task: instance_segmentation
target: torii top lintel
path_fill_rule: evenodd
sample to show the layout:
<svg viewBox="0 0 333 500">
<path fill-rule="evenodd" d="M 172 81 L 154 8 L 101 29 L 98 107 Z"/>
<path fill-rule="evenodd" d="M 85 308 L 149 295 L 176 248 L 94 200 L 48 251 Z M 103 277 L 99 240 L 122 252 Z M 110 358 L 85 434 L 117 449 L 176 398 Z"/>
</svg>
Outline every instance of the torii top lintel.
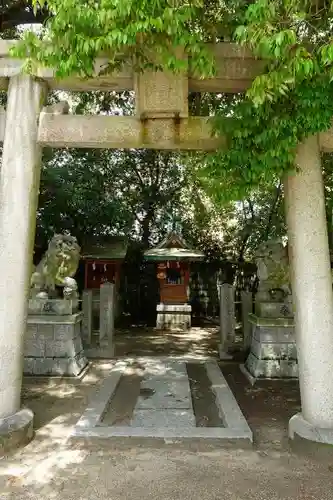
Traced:
<svg viewBox="0 0 333 500">
<path fill-rule="evenodd" d="M 95 61 L 96 76 L 87 80 L 76 76 L 61 80 L 56 78 L 52 69 L 39 67 L 33 75 L 44 81 L 50 90 L 66 90 L 89 91 L 97 90 L 116 91 L 135 90 L 136 110 L 135 117 L 96 116 L 92 115 L 85 116 L 69 115 L 64 117 L 65 110 L 46 109 L 41 114 L 37 141 L 43 146 L 58 147 L 98 147 L 121 148 L 143 148 L 183 150 L 212 150 L 223 144 L 223 139 L 214 137 L 209 123 L 209 117 L 198 117 L 188 116 L 188 95 L 190 91 L 207 92 L 240 92 L 249 87 L 254 77 L 262 71 L 262 61 L 256 60 L 250 52 L 235 44 L 221 43 L 210 46 L 216 64 L 216 75 L 212 78 L 199 78 L 190 73 L 172 74 L 174 73 L 147 71 L 138 74 L 128 65 L 117 73 L 102 75 L 100 69 L 106 65 L 108 59 L 102 56 Z M 10 78 L 22 73 L 23 60 L 10 58 L 9 51 L 15 41 L 0 40 L 0 89 L 6 89 Z"/>
<path fill-rule="evenodd" d="M 65 107 L 60 105 L 63 109 L 45 108 L 40 115 L 38 133 L 38 143 L 42 146 L 56 147 L 121 148 L 143 148 L 177 150 L 214 150 L 225 145 L 224 138 L 214 135 L 208 117 L 188 116 L 188 93 L 193 91 L 202 92 L 241 92 L 247 89 L 253 80 L 263 69 L 263 61 L 256 59 L 248 50 L 235 44 L 227 43 L 221 43 L 210 46 L 215 58 L 216 74 L 213 78 L 199 78 L 192 74 L 176 75 L 167 73 L 145 72 L 137 75 L 129 65 L 118 73 L 99 75 L 100 68 L 106 64 L 107 60 L 103 55 L 95 61 L 96 77 L 84 79 L 75 76 L 61 80 L 55 78 L 54 71 L 48 68 L 39 68 L 34 76 L 44 81 L 50 90 L 94 91 L 99 90 L 111 91 L 136 90 L 136 116 L 68 115 Z M 17 41 L 0 40 L 0 90 L 7 90 L 10 78 L 22 74 L 23 61 L 11 58 L 9 54 L 10 47 Z M 321 151 L 333 151 L 333 126 L 329 131 L 319 134 Z M 0 109 L 0 143 L 3 142 L 5 128 L 6 114 L 4 109 Z"/>
<path fill-rule="evenodd" d="M 211 78 L 201 78 L 191 74 L 185 75 L 189 91 L 208 92 L 241 92 L 245 90 L 251 85 L 251 81 L 262 71 L 263 62 L 257 59 L 246 49 L 238 45 L 230 43 L 207 44 L 214 56 L 216 67 L 216 75 Z M 134 90 L 136 85 L 136 78 L 133 70 L 129 65 L 123 68 L 120 72 L 106 75 L 98 75 L 99 69 L 104 66 L 107 61 L 106 57 L 102 56 L 95 61 L 96 77 L 91 79 L 85 79 L 74 77 L 62 80 L 55 79 L 52 69 L 41 68 L 36 75 L 46 80 L 51 89 L 84 91 L 103 90 L 107 91 L 114 90 L 119 91 Z M 8 84 L 8 77 L 12 76 L 18 72 L 22 66 L 22 61 L 9 58 L 9 50 L 16 40 L 0 40 L 0 89 L 5 90 Z"/>
</svg>

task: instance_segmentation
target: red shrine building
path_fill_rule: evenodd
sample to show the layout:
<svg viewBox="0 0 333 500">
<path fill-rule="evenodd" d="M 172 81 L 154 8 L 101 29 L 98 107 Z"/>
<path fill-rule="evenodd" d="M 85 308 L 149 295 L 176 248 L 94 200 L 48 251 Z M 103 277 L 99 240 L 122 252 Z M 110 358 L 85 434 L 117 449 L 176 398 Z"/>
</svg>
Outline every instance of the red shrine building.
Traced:
<svg viewBox="0 0 333 500">
<path fill-rule="evenodd" d="M 188 329 L 191 325 L 191 317 L 192 309 L 189 303 L 190 291 L 190 268 L 191 262 L 203 260 L 205 256 L 203 253 L 190 248 L 182 237 L 177 232 L 171 232 L 167 236 L 159 245 L 145 252 L 144 256 L 146 260 L 152 261 L 156 261 L 156 270 L 159 287 L 160 302 L 157 306 L 157 320 L 156 327 L 162 329 Z"/>
</svg>

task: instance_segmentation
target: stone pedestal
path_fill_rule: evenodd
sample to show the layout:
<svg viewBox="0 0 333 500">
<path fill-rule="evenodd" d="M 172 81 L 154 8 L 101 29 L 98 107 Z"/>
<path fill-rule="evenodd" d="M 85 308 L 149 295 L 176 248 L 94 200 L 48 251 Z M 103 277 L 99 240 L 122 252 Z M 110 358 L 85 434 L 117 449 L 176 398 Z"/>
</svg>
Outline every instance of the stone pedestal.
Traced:
<svg viewBox="0 0 333 500">
<path fill-rule="evenodd" d="M 293 318 L 261 318 L 251 313 L 249 318 L 252 328 L 252 337 L 250 353 L 245 364 L 245 368 L 253 379 L 262 378 L 298 378 L 298 372 L 296 344 L 294 326 Z"/>
<path fill-rule="evenodd" d="M 82 312 L 67 316 L 62 316 L 42 315 L 28 316 L 24 348 L 24 374 L 35 375 L 47 375 L 78 376 L 88 363 L 83 350 L 81 336 L 81 332 Z"/>
<path fill-rule="evenodd" d="M 157 329 L 172 330 L 188 330 L 191 326 L 191 315 L 192 309 L 191 305 L 187 304 L 178 305 L 162 304 L 158 304 L 157 307 L 157 316 L 156 327 Z"/>
<path fill-rule="evenodd" d="M 66 316 L 71 315 L 77 312 L 78 308 L 78 300 L 68 299 L 58 298 L 60 299 L 53 299 L 47 298 L 43 299 L 39 298 L 30 298 L 28 302 L 28 315 L 47 315 Z"/>
<path fill-rule="evenodd" d="M 284 319 L 289 318 L 293 318 L 293 312 L 291 303 L 281 302 L 261 301 L 263 302 L 256 302 L 255 307 L 255 315 L 261 318 L 272 319 L 276 319 L 284 321 Z"/>
</svg>

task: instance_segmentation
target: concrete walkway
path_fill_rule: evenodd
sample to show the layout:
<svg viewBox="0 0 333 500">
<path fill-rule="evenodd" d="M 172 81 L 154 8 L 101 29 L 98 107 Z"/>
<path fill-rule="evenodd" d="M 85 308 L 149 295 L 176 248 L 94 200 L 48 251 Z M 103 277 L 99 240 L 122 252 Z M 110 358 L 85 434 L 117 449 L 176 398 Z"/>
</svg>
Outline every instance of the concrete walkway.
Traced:
<svg viewBox="0 0 333 500">
<path fill-rule="evenodd" d="M 286 414 L 278 411 L 285 403 L 276 388 L 263 384 L 252 389 L 234 367 L 225 366 L 224 375 L 244 394 L 238 399 L 252 426 L 256 439 L 254 450 L 228 449 L 218 449 L 190 451 L 173 444 L 160 447 L 143 446 L 114 448 L 88 443 L 81 445 L 68 442 L 67 438 L 95 389 L 108 374 L 111 362 L 97 362 L 82 381 L 30 379 L 24 383 L 23 401 L 35 411 L 37 432 L 35 440 L 24 449 L 10 457 L 0 460 L 0 499 L 81 500 L 107 499 L 112 500 L 150 499 L 167 500 L 255 500 L 333 500 L 333 449 L 325 448 L 290 450 L 285 432 L 287 421 Z M 293 387 L 285 393 L 293 412 L 296 404 Z M 260 398 L 264 398 L 265 412 L 261 419 Z M 275 407 L 277 396 L 280 403 Z"/>
</svg>

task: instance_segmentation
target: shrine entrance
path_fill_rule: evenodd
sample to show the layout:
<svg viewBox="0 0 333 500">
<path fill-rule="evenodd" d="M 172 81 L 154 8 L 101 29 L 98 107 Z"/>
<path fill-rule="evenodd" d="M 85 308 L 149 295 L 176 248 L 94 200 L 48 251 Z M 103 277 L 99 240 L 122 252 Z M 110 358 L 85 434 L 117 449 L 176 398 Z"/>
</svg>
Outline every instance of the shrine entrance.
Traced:
<svg viewBox="0 0 333 500">
<path fill-rule="evenodd" d="M 224 139 L 213 134 L 209 117 L 188 116 L 188 91 L 205 92 L 240 92 L 248 88 L 254 76 L 261 72 L 262 62 L 255 59 L 248 51 L 231 44 L 216 44 L 212 48 L 216 61 L 217 70 L 214 78 L 202 79 L 191 73 L 173 74 L 147 71 L 136 75 L 131 68 L 126 68 L 115 75 L 100 75 L 90 81 L 75 78 L 59 81 L 49 69 L 39 68 L 34 76 L 21 74 L 22 62 L 10 58 L 8 50 L 14 42 L 0 40 L 0 88 L 8 90 L 7 109 L 0 112 L 0 139 L 3 143 L 0 191 L 1 206 L 0 219 L 0 282 L 1 296 L 0 321 L 0 424 L 4 433 L 13 428 L 26 431 L 24 435 L 31 434 L 33 416 L 29 410 L 20 410 L 20 401 L 22 378 L 22 362 L 26 337 L 26 315 L 30 281 L 42 147 L 123 148 L 142 148 L 184 150 L 213 150 L 224 145 Z M 292 284 L 296 310 L 295 319 L 302 402 L 302 413 L 290 419 L 290 432 L 318 441 L 333 442 L 333 379 L 331 375 L 333 363 L 333 297 L 328 246 L 320 150 L 333 150 L 333 129 L 310 138 L 298 146 L 296 157 L 297 170 L 284 178 L 289 243 L 291 250 Z M 136 116 L 71 115 L 66 102 L 44 108 L 48 89 L 67 90 L 134 90 L 136 98 Z M 228 393 L 222 411 L 226 419 L 237 423 L 237 429 L 231 424 L 229 433 L 219 431 L 218 435 L 228 439 L 240 429 L 239 413 L 233 411 L 235 402 Z M 80 318 L 68 328 L 47 329 L 55 349 L 65 349 L 64 332 L 78 332 Z M 81 432 L 87 421 L 90 435 L 107 436 L 109 431 L 95 428 L 102 414 L 95 412 L 91 421 L 91 411 L 80 425 Z M 211 381 L 218 395 L 225 397 L 226 386 L 219 376 Z M 37 336 L 44 352 L 47 346 L 46 332 L 39 338 L 37 325 L 35 331 L 30 332 L 35 345 Z M 109 382 L 111 389 L 120 380 L 117 368 Z M 198 431 L 184 429 L 183 436 L 198 437 Z M 101 58 L 96 61 L 96 72 L 108 62 Z M 166 437 L 177 437 L 180 433 L 169 433 L 163 428 L 160 434 Z M 107 401 L 98 407 L 104 409 L 114 391 L 109 389 Z M 119 428 L 115 431 L 118 436 L 124 435 L 124 430 Z M 249 437 L 248 430 L 242 427 L 243 435 Z M 73 346 L 74 333 L 69 340 L 69 346 Z M 182 372 L 184 367 L 178 367 L 173 373 Z M 140 435 L 140 431 L 132 431 L 132 435 Z M 227 412 L 228 400 L 232 411 Z M 13 203 L 14 195 L 20 203 Z M 215 431 L 204 434 L 213 436 Z"/>
</svg>

